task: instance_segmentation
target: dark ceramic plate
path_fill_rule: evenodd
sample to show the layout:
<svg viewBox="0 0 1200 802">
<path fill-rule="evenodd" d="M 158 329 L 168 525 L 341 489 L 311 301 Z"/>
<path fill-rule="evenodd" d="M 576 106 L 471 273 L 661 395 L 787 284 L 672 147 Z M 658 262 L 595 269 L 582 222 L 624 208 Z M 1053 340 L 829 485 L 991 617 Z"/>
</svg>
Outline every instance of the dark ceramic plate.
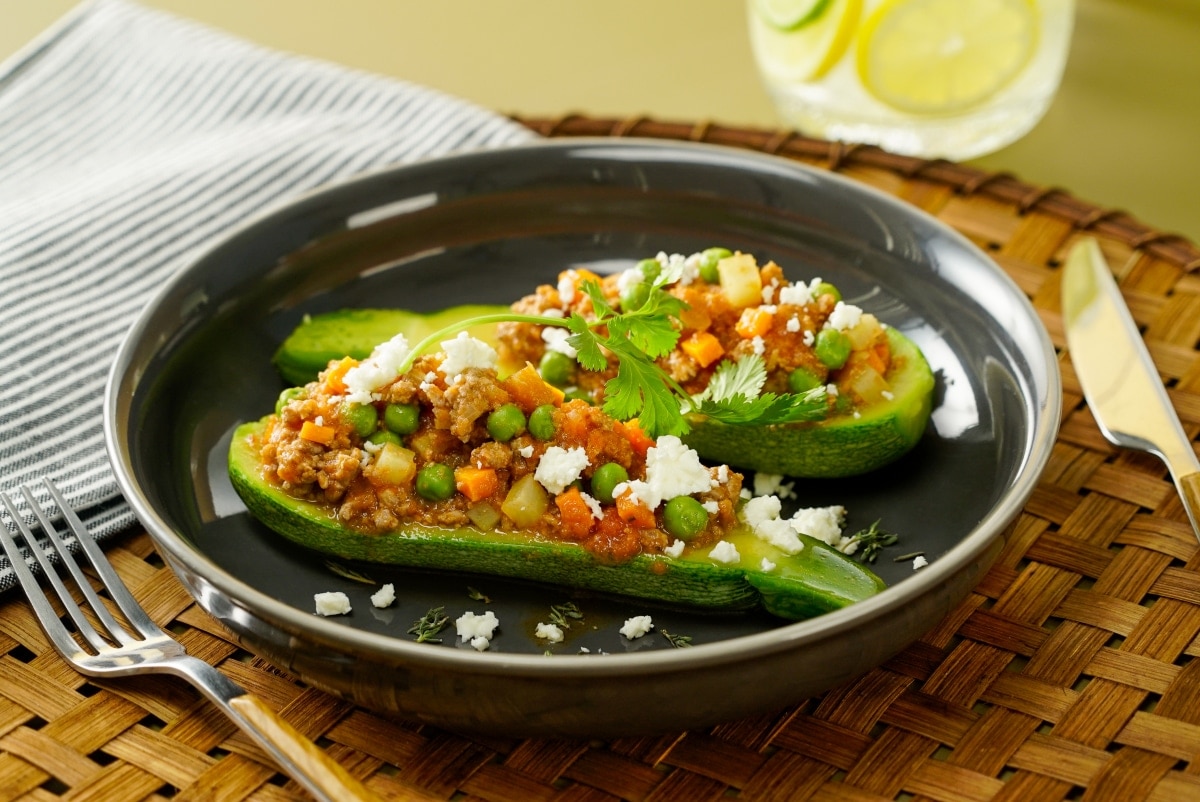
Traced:
<svg viewBox="0 0 1200 802">
<path fill-rule="evenodd" d="M 253 650 L 312 682 L 366 705 L 462 728 L 516 733 L 599 734 L 684 728 L 776 707 L 826 689 L 883 661 L 937 622 L 978 581 L 1036 482 L 1056 433 L 1061 392 L 1052 346 L 1026 299 L 983 253 L 938 222 L 890 198 L 835 176 L 776 159 L 708 146 L 576 140 L 446 158 L 378 173 L 308 195 L 245 226 L 181 271 L 130 331 L 111 376 L 105 417 L 110 450 L 123 490 L 174 570 L 204 606 Z M 688 253 L 717 244 L 778 261 L 792 278 L 822 277 L 837 284 L 845 297 L 916 340 L 938 375 L 932 425 L 915 450 L 894 465 L 858 479 L 796 482 L 799 505 L 845 504 L 852 531 L 879 519 L 902 539 L 874 564 L 891 588 L 871 600 L 809 622 L 789 623 L 761 614 L 704 614 L 477 576 L 423 573 L 384 566 L 345 565 L 377 582 L 395 582 L 399 600 L 383 611 L 369 605 L 371 587 L 332 570 L 321 556 L 293 546 L 248 517 L 225 477 L 225 454 L 232 427 L 269 411 L 283 384 L 270 363 L 272 352 L 304 315 L 347 307 L 396 306 L 430 311 L 460 303 L 507 303 L 571 265 L 610 273 L 660 251 Z M 455 641 L 452 626 L 441 644 L 415 644 L 406 630 L 428 609 L 440 606 L 452 617 L 491 608 L 502 621 L 490 653 L 477 653 Z M 532 633 L 553 606 L 572 600 L 585 615 L 550 652 Z M 337 619 L 313 615 L 313 593 L 346 590 L 355 611 Z M 631 642 L 617 634 L 624 617 L 651 613 L 658 632 Z M 931 564 L 919 572 L 894 556 L 921 551 Z M 692 638 L 693 648 L 673 648 L 661 630 Z M 469 589 L 491 597 L 487 607 Z"/>
</svg>

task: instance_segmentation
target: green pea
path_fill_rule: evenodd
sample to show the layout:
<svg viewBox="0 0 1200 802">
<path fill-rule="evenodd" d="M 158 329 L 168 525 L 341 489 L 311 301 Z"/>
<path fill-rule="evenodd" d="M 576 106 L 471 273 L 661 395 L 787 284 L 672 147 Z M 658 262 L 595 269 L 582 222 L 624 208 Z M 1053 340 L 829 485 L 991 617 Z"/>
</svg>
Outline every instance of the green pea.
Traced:
<svg viewBox="0 0 1200 802">
<path fill-rule="evenodd" d="M 635 268 L 642 273 L 646 281 L 653 281 L 661 272 L 662 267 L 657 259 L 643 259 L 636 264 Z"/>
<path fill-rule="evenodd" d="M 574 359 L 559 351 L 548 350 L 543 355 L 539 364 L 539 373 L 544 381 L 558 387 L 562 387 L 570 384 L 573 378 L 576 363 Z"/>
<path fill-rule="evenodd" d="M 628 480 L 628 474 L 625 468 L 617 463 L 610 462 L 600 466 L 593 474 L 591 481 L 591 495 L 602 503 L 611 504 L 615 502 L 613 491 L 617 485 Z"/>
<path fill-rule="evenodd" d="M 546 441 L 552 439 L 556 429 L 553 418 L 554 408 L 551 404 L 545 404 L 537 407 L 531 412 L 528 421 L 528 428 L 531 434 L 539 440 Z"/>
<path fill-rule="evenodd" d="M 487 418 L 487 430 L 493 439 L 500 442 L 506 442 L 526 430 L 526 419 L 524 414 L 515 403 L 507 403 L 492 411 Z"/>
<path fill-rule="evenodd" d="M 379 429 L 367 437 L 367 442 L 377 445 L 383 445 L 390 443 L 399 446 L 403 444 L 401 437 L 397 434 L 386 429 Z"/>
<path fill-rule="evenodd" d="M 416 483 L 417 494 L 430 501 L 436 501 L 448 499 L 455 493 L 455 487 L 454 472 L 449 466 L 441 463 L 432 463 L 422 468 L 417 474 Z"/>
<path fill-rule="evenodd" d="M 419 423 L 419 407 L 415 404 L 387 404 L 384 413 L 384 424 L 390 431 L 400 435 L 411 434 L 417 430 Z"/>
<path fill-rule="evenodd" d="M 343 418 L 354 430 L 358 436 L 366 438 L 376 430 L 378 422 L 378 412 L 372 404 L 344 404 L 341 408 L 341 414 Z"/>
<path fill-rule="evenodd" d="M 823 364 L 832 369 L 838 369 L 845 364 L 852 349 L 851 343 L 847 335 L 840 331 L 833 329 L 823 329 L 817 335 L 814 348 L 814 352 Z"/>
<path fill-rule="evenodd" d="M 797 394 L 801 394 L 823 385 L 823 380 L 816 374 L 807 368 L 799 367 L 790 372 L 788 378 L 788 384 L 790 392 Z"/>
<path fill-rule="evenodd" d="M 623 312 L 635 311 L 643 306 L 649 297 L 650 289 L 648 284 L 644 282 L 638 282 L 627 286 L 620 292 L 620 305 Z"/>
<path fill-rule="evenodd" d="M 818 284 L 814 293 L 814 297 L 819 297 L 822 295 L 832 295 L 836 301 L 842 301 L 842 296 L 837 287 L 830 283 L 822 281 Z"/>
<path fill-rule="evenodd" d="M 664 507 L 663 518 L 664 527 L 669 533 L 682 540 L 689 540 L 701 532 L 707 527 L 709 514 L 700 502 L 691 496 L 678 496 L 668 501 Z"/>
<path fill-rule="evenodd" d="M 303 387 L 291 387 L 282 391 L 278 397 L 275 407 L 275 413 L 280 414 L 287 403 L 303 396 L 305 391 Z"/>
<path fill-rule="evenodd" d="M 733 255 L 731 251 L 725 248 L 713 247 L 702 252 L 699 267 L 700 277 L 706 282 L 712 284 L 719 283 L 718 261 Z"/>
</svg>

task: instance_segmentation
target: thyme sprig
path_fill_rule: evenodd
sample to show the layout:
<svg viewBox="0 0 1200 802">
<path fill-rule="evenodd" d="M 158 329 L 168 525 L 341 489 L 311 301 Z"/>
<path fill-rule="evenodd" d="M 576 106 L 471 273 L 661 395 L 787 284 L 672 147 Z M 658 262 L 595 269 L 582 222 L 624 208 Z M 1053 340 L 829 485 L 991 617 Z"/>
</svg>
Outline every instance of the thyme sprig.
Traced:
<svg viewBox="0 0 1200 802">
<path fill-rule="evenodd" d="M 419 643 L 441 643 L 442 639 L 436 637 L 447 625 L 449 618 L 444 612 L 444 607 L 440 606 L 428 611 L 407 630 L 408 634 L 415 635 L 415 641 Z"/>
<path fill-rule="evenodd" d="M 875 562 L 881 549 L 896 544 L 900 538 L 895 534 L 879 528 L 880 520 L 876 520 L 866 529 L 860 531 L 851 537 L 848 545 L 857 542 L 860 547 L 857 554 L 861 561 L 871 563 Z"/>
<path fill-rule="evenodd" d="M 687 635 L 683 635 L 672 633 L 664 629 L 660 629 L 659 632 L 668 642 L 673 648 L 688 648 L 692 646 L 692 637 Z"/>
<path fill-rule="evenodd" d="M 583 619 L 583 614 L 574 602 L 568 602 L 551 606 L 549 619 L 551 623 L 563 629 L 567 629 L 571 628 L 571 620 L 578 621 Z"/>
</svg>

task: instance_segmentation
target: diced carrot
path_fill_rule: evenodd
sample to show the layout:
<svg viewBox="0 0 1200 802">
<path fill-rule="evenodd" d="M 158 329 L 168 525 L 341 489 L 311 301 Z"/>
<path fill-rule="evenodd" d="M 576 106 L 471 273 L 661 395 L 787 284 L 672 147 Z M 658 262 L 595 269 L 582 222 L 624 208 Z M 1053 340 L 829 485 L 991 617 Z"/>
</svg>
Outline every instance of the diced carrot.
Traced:
<svg viewBox="0 0 1200 802">
<path fill-rule="evenodd" d="M 697 305 L 692 305 L 679 312 L 678 317 L 680 321 L 686 329 L 691 329 L 697 331 L 702 331 L 708 329 L 712 322 L 711 317 L 705 309 Z"/>
<path fill-rule="evenodd" d="M 616 499 L 617 512 L 621 519 L 641 529 L 651 529 L 656 527 L 654 512 L 639 501 L 634 501 L 633 490 L 627 490 Z"/>
<path fill-rule="evenodd" d="M 347 388 L 344 381 L 345 374 L 358 364 L 357 360 L 347 356 L 329 366 L 324 373 L 324 384 L 327 392 L 332 395 L 339 395 L 345 392 Z"/>
<path fill-rule="evenodd" d="M 700 331 L 693 334 L 680 343 L 681 348 L 698 363 L 703 367 L 707 367 L 723 355 L 724 350 L 717 338 L 709 332 Z"/>
<path fill-rule="evenodd" d="M 316 424 L 315 422 L 306 420 L 302 424 L 300 431 L 300 437 L 307 440 L 325 445 L 329 444 L 333 441 L 335 433 L 335 429 L 330 426 Z"/>
<path fill-rule="evenodd" d="M 559 510 L 563 526 L 574 539 L 581 540 L 587 537 L 593 527 L 595 520 L 591 509 L 583 498 L 578 488 L 572 486 L 555 497 L 555 503 Z"/>
<path fill-rule="evenodd" d="M 890 350 L 886 340 L 875 344 L 868 352 L 868 360 L 870 365 L 874 368 L 882 375 L 886 375 L 890 361 Z"/>
<path fill-rule="evenodd" d="M 618 424 L 619 428 L 629 441 L 634 450 L 639 456 L 644 458 L 649 448 L 655 446 L 655 441 L 648 436 L 640 426 L 637 418 L 632 418 L 624 422 Z"/>
<path fill-rule="evenodd" d="M 480 501 L 493 495 L 499 487 L 499 479 L 495 469 L 490 467 L 482 468 L 468 465 L 456 468 L 454 472 L 456 486 L 459 492 L 472 502 Z"/>
<path fill-rule="evenodd" d="M 590 281 L 600 285 L 601 281 L 599 276 L 593 272 L 584 268 L 573 268 L 560 272 L 558 277 L 560 284 L 565 280 L 570 282 L 575 292 L 579 292 L 581 287 L 584 283 Z"/>
<path fill-rule="evenodd" d="M 764 336 L 770 331 L 773 318 L 773 313 L 761 307 L 748 307 L 743 310 L 737 323 L 734 328 L 740 336 L 746 339 Z"/>
<path fill-rule="evenodd" d="M 527 363 L 524 367 L 514 373 L 504 380 L 502 384 L 517 405 L 527 414 L 540 405 L 547 404 L 560 405 L 564 397 L 564 392 L 544 381 L 533 366 Z"/>
</svg>

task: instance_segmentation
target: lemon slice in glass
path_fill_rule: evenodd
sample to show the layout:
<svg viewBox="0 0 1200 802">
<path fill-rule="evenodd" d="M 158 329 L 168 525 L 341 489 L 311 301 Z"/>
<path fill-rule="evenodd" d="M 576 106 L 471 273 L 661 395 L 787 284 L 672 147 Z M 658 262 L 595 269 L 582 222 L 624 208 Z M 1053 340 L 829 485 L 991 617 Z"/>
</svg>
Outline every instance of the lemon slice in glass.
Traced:
<svg viewBox="0 0 1200 802">
<path fill-rule="evenodd" d="M 858 44 L 857 65 L 862 84 L 879 100 L 902 111 L 918 113 L 954 113 L 980 103 L 1000 90 L 1025 68 L 1036 49 L 1038 34 L 1038 12 L 1033 0 L 886 0 L 864 23 Z"/>
<path fill-rule="evenodd" d="M 749 26 L 761 70 L 768 78 L 781 82 L 805 81 L 818 79 L 844 56 L 852 39 L 862 12 L 862 0 L 828 0 L 815 17 L 789 30 L 781 30 L 774 22 L 768 21 L 760 10 L 763 3 L 750 3 Z M 786 19 L 786 15 L 781 12 L 780 19 Z"/>
</svg>

